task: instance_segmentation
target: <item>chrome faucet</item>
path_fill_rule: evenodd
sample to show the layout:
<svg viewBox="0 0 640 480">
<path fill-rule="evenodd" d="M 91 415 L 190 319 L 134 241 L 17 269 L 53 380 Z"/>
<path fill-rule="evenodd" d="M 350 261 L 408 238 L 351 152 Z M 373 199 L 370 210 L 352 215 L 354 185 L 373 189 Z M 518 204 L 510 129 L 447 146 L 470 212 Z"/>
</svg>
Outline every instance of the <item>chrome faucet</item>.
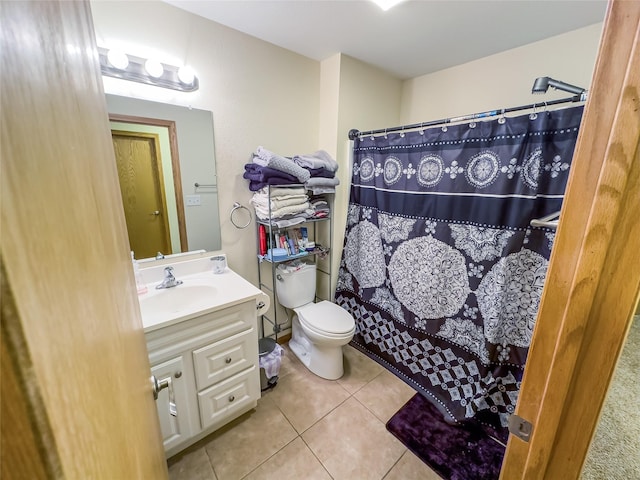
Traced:
<svg viewBox="0 0 640 480">
<path fill-rule="evenodd" d="M 167 266 L 164 270 L 165 277 L 161 284 L 157 285 L 155 289 L 165 289 L 175 287 L 183 283 L 181 280 L 177 280 L 173 274 L 173 267 Z"/>
</svg>

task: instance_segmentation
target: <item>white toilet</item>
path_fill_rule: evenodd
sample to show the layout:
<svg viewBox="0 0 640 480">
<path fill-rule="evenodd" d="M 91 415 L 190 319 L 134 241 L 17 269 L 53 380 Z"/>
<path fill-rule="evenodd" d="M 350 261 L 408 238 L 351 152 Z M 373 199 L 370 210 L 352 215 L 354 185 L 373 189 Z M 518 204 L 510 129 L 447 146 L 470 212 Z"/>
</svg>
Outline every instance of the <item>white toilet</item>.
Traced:
<svg viewBox="0 0 640 480">
<path fill-rule="evenodd" d="M 281 305 L 294 311 L 292 322 L 292 337 L 289 343 L 290 348 L 306 367 L 315 374 L 323 378 L 333 380 L 340 378 L 344 372 L 342 347 L 352 340 L 355 330 L 355 322 L 352 316 L 338 305 L 328 301 L 313 303 L 316 291 L 316 265 L 301 262 L 297 264 L 281 264 L 276 269 L 276 289 L 278 300 Z"/>
</svg>

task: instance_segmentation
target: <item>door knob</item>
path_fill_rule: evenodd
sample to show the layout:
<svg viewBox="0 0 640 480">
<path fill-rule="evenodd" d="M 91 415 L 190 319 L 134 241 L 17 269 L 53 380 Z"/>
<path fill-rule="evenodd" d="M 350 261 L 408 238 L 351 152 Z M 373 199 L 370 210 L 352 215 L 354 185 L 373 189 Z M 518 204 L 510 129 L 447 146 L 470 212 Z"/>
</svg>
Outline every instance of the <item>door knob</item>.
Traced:
<svg viewBox="0 0 640 480">
<path fill-rule="evenodd" d="M 151 213 L 149 214 L 151 215 L 158 216 L 160 215 L 160 211 L 157 210 Z"/>
<path fill-rule="evenodd" d="M 159 392 L 164 389 L 169 387 L 171 379 L 169 377 L 159 381 L 153 374 L 150 378 L 152 385 L 152 389 L 155 401 L 156 399 L 157 401 Z"/>
</svg>

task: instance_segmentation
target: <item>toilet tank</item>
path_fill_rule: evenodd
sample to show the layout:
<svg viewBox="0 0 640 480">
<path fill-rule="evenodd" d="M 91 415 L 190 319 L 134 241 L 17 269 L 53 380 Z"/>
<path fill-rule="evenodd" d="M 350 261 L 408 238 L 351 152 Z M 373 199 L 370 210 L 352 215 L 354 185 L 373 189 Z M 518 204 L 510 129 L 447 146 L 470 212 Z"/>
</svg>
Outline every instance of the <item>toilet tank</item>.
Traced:
<svg viewBox="0 0 640 480">
<path fill-rule="evenodd" d="M 287 308 L 295 308 L 314 301 L 316 290 L 316 264 L 301 263 L 297 264 L 279 264 L 276 270 L 276 291 L 278 300 L 281 305 Z"/>
</svg>

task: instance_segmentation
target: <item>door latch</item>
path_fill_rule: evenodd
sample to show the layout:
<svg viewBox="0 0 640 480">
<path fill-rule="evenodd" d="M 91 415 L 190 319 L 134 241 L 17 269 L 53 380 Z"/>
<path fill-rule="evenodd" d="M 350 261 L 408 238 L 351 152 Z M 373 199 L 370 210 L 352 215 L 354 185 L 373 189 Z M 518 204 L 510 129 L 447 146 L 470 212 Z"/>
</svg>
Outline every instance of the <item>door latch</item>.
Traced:
<svg viewBox="0 0 640 480">
<path fill-rule="evenodd" d="M 513 414 L 509 417 L 508 424 L 508 429 L 510 433 L 516 436 L 525 442 L 529 442 L 532 432 L 533 426 L 530 422 L 515 414 Z"/>
</svg>

